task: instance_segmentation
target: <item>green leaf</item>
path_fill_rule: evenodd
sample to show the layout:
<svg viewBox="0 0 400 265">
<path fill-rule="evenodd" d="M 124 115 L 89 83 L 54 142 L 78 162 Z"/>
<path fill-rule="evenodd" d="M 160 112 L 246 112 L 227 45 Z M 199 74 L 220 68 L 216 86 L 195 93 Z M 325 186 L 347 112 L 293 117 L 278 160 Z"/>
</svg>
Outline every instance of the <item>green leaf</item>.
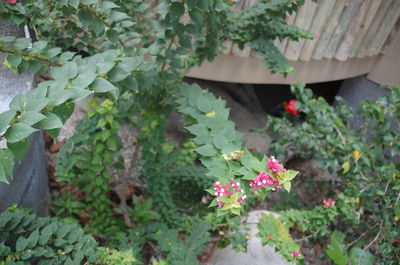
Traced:
<svg viewBox="0 0 400 265">
<path fill-rule="evenodd" d="M 290 192 L 291 186 L 291 182 L 289 181 L 285 182 L 283 184 L 284 189 L 288 191 L 289 192 Z"/>
<path fill-rule="evenodd" d="M 3 182 L 8 184 L 9 183 L 6 176 L 5 171 L 5 169 L 4 169 L 2 164 L 0 164 L 0 182 Z"/>
<path fill-rule="evenodd" d="M 24 113 L 19 117 L 18 122 L 25 123 L 29 125 L 33 125 L 40 121 L 47 118 L 46 117 L 46 116 L 36 111 L 28 111 Z"/>
<path fill-rule="evenodd" d="M 287 180 L 291 180 L 295 178 L 299 172 L 300 171 L 291 170 L 287 170 L 284 174 L 284 178 Z"/>
<path fill-rule="evenodd" d="M 28 138 L 27 138 L 20 141 L 13 143 L 7 142 L 7 145 L 8 149 L 12 151 L 14 155 L 15 159 L 21 161 L 29 147 L 29 142 Z"/>
<path fill-rule="evenodd" d="M 21 56 L 12 54 L 9 54 L 5 59 L 6 63 L 7 62 L 14 67 L 17 68 L 19 64 L 20 64 L 22 60 Z"/>
<path fill-rule="evenodd" d="M 217 152 L 217 150 L 211 145 L 203 145 L 203 146 L 196 148 L 196 150 L 200 155 L 205 156 L 212 156 L 216 154 Z"/>
<path fill-rule="evenodd" d="M 201 112 L 206 113 L 210 112 L 212 110 L 211 107 L 211 103 L 210 99 L 206 97 L 201 94 L 200 95 L 197 99 L 197 107 Z"/>
<path fill-rule="evenodd" d="M 16 38 L 13 36 L 0 36 L 0 42 L 11 42 L 15 40 Z"/>
<path fill-rule="evenodd" d="M 28 240 L 22 236 L 20 236 L 17 241 L 16 244 L 16 250 L 17 252 L 21 252 L 21 251 L 25 250 L 28 244 Z"/>
<path fill-rule="evenodd" d="M 85 73 L 80 73 L 76 78 L 72 80 L 72 86 L 80 88 L 85 88 L 89 86 L 96 78 L 96 74 L 93 72 L 87 72 Z"/>
<path fill-rule="evenodd" d="M 0 114 L 0 134 L 4 132 L 7 128 L 11 120 L 15 117 L 16 111 L 17 110 L 12 109 L 5 112 L 1 113 Z"/>
<path fill-rule="evenodd" d="M 182 15 L 184 14 L 185 10 L 184 5 L 182 3 L 178 2 L 173 2 L 170 7 L 170 16 L 171 20 L 179 20 Z"/>
<path fill-rule="evenodd" d="M 112 90 L 116 90 L 117 89 L 113 84 L 106 80 L 102 78 L 97 78 L 92 84 L 90 87 L 93 91 L 101 93 L 108 92 Z"/>
<path fill-rule="evenodd" d="M 376 257 L 370 253 L 359 248 L 355 247 L 351 249 L 350 254 L 350 261 L 352 265 L 356 265 L 360 264 L 365 265 L 371 265 L 375 263 Z"/>
<path fill-rule="evenodd" d="M 130 18 L 129 17 L 126 13 L 116 11 L 112 11 L 110 15 L 110 20 L 114 22 L 116 22 L 126 19 Z"/>
<path fill-rule="evenodd" d="M 65 104 L 63 104 L 61 105 L 53 108 L 53 113 L 55 114 L 61 119 L 62 123 L 65 123 L 67 120 L 72 114 L 75 108 L 75 104 L 73 102 L 69 102 Z"/>
<path fill-rule="evenodd" d="M 342 167 L 343 170 L 342 173 L 345 174 L 350 170 L 350 165 L 349 161 L 347 161 L 343 163 L 341 167 Z"/>
<path fill-rule="evenodd" d="M 91 26 L 92 27 L 90 27 L 93 31 L 98 37 L 104 34 L 105 25 L 104 24 L 102 20 L 98 19 L 94 19 L 94 21 Z"/>
<path fill-rule="evenodd" d="M 29 53 L 37 53 L 41 51 L 47 47 L 48 43 L 49 42 L 43 41 L 37 41 L 33 43 L 32 47 L 29 51 Z"/>
<path fill-rule="evenodd" d="M 31 38 L 19 38 L 18 40 L 17 38 L 15 45 L 14 45 L 16 49 L 22 50 L 25 49 L 31 45 Z"/>
<path fill-rule="evenodd" d="M 196 7 L 197 3 L 199 0 L 186 0 L 185 2 L 189 8 L 193 8 Z"/>
<path fill-rule="evenodd" d="M 117 31 L 113 30 L 108 30 L 106 33 L 107 38 L 112 42 L 116 43 L 117 41 L 118 43 L 119 37 L 119 33 Z"/>
<path fill-rule="evenodd" d="M 6 138 L 8 142 L 12 143 L 20 141 L 26 138 L 31 134 L 36 131 L 38 131 L 39 130 L 35 129 L 28 125 L 23 123 L 15 123 L 17 124 L 13 124 L 7 131 L 6 134 Z"/>
<path fill-rule="evenodd" d="M 68 5 L 69 5 L 75 8 L 76 10 L 78 8 L 80 1 L 81 0 L 68 0 Z"/>
<path fill-rule="evenodd" d="M 56 67 L 51 70 L 50 73 L 51 76 L 56 79 L 64 79 L 68 80 L 74 78 L 78 73 L 78 67 L 76 63 L 74 62 L 69 62 L 60 67 Z"/>
<path fill-rule="evenodd" d="M 46 244 L 49 240 L 52 234 L 56 232 L 57 230 L 57 224 L 55 223 L 51 223 L 45 227 L 41 232 L 39 238 L 39 244 L 42 245 Z"/>
<path fill-rule="evenodd" d="M 123 80 L 129 76 L 129 73 L 125 71 L 125 70 L 118 66 L 116 66 L 107 74 L 111 81 L 114 82 L 119 82 Z"/>
<path fill-rule="evenodd" d="M 37 244 L 39 237 L 39 232 L 37 228 L 36 230 L 32 232 L 30 236 L 29 236 L 27 240 L 28 240 L 28 247 L 30 248 L 34 248 Z"/>
<path fill-rule="evenodd" d="M 53 48 L 49 49 L 46 53 L 46 57 L 48 57 L 50 59 L 56 56 L 62 52 L 62 49 L 58 47 Z"/>
<path fill-rule="evenodd" d="M 115 65 L 114 62 L 110 61 L 105 61 L 107 62 L 103 62 L 98 64 L 97 63 L 98 73 L 103 74 L 105 74 L 109 72 L 114 66 Z"/>
<path fill-rule="evenodd" d="M 0 166 L 1 168 L 0 181 L 7 182 L 5 175 L 12 177 L 13 173 L 14 160 L 14 156 L 12 152 L 10 150 L 6 149 L 0 149 Z"/>
<path fill-rule="evenodd" d="M 338 231 L 334 231 L 331 235 L 329 244 L 326 251 L 327 255 L 338 265 L 345 265 L 347 264 L 346 245 L 343 244 L 343 242 L 345 235 L 342 233 Z"/>
<path fill-rule="evenodd" d="M 109 9 L 112 9 L 120 7 L 114 3 L 110 1 L 105 1 L 101 3 L 100 8 L 104 11 L 105 11 Z"/>
<path fill-rule="evenodd" d="M 14 156 L 12 152 L 10 150 L 6 149 L 0 149 L 0 163 L 2 163 L 4 167 L 5 171 L 6 174 L 10 176 L 13 174 L 13 170 Z"/>
<path fill-rule="evenodd" d="M 81 9 L 78 14 L 79 21 L 81 22 L 84 27 L 90 27 L 94 21 L 92 14 L 88 11 L 83 9 Z"/>
<path fill-rule="evenodd" d="M 44 129 L 51 129 L 62 128 L 63 126 L 63 124 L 59 117 L 53 113 L 49 112 L 44 113 L 44 114 L 46 117 L 47 118 L 43 120 L 38 123 L 38 127 L 39 126 Z"/>
</svg>

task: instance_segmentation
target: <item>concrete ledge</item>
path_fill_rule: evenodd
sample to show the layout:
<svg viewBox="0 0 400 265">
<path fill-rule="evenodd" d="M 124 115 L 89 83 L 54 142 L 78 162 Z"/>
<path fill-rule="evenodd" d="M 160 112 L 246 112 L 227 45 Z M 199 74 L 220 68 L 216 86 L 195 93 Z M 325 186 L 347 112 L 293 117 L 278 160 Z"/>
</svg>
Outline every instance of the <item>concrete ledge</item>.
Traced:
<svg viewBox="0 0 400 265">
<path fill-rule="evenodd" d="M 200 67 L 193 68 L 186 76 L 189 77 L 217 81 L 237 83 L 266 84 L 289 84 L 297 82 L 314 83 L 331 81 L 345 79 L 366 74 L 373 69 L 374 65 L 381 56 L 368 57 L 360 59 L 351 59 L 344 61 L 339 61 L 334 59 L 312 60 L 307 62 L 297 61 L 290 62 L 296 71 L 285 78 L 280 74 L 271 74 L 261 59 L 254 57 L 241 57 L 225 55 L 220 55 L 212 62 L 205 61 Z"/>
</svg>

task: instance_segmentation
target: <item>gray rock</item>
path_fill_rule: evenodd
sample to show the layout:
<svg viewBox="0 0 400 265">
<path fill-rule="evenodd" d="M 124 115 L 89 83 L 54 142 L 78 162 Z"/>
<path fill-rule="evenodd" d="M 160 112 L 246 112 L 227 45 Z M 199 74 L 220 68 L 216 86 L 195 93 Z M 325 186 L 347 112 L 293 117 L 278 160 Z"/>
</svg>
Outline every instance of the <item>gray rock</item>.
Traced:
<svg viewBox="0 0 400 265">
<path fill-rule="evenodd" d="M 49 199 L 48 192 L 48 181 L 46 160 L 44 154 L 44 144 L 42 132 L 37 132 L 30 136 L 30 145 L 26 154 L 21 163 L 16 163 L 13 172 L 13 178 L 9 180 L 10 184 L 0 182 L 0 212 L 2 212 L 12 204 L 17 204 L 23 207 L 31 207 L 35 209 L 38 214 L 43 216 L 48 214 L 48 203 Z M 0 68 L 0 113 L 6 111 L 10 102 L 15 95 L 26 92 L 33 88 L 35 84 L 33 75 L 29 74 L 18 75 L 8 69 Z M 24 36 L 24 30 L 12 24 L 5 23 L 0 20 L 0 35 L 13 35 L 19 37 Z M 0 61 L 3 62 L 6 54 L 0 54 Z M 0 143 L 0 149 L 6 146 L 5 140 Z"/>
<path fill-rule="evenodd" d="M 364 76 L 357 77 L 345 80 L 339 90 L 338 95 L 344 99 L 354 110 L 354 117 L 351 123 L 351 128 L 358 128 L 364 125 L 362 120 L 362 116 L 356 112 L 361 105 L 361 101 L 368 100 L 377 100 L 378 98 L 388 94 L 389 90 L 385 88 L 380 87 L 380 85 L 369 80 Z"/>
<path fill-rule="evenodd" d="M 208 265 L 291 265 L 294 263 L 290 263 L 283 258 L 280 254 L 275 252 L 273 247 L 269 246 L 262 246 L 261 239 L 256 236 L 258 232 L 257 225 L 261 214 L 271 214 L 271 212 L 263 210 L 258 210 L 249 212 L 249 215 L 246 220 L 249 228 L 249 234 L 250 238 L 248 242 L 248 248 L 247 252 L 236 252 L 230 247 L 222 249 L 216 249 L 212 254 L 208 262 Z"/>
</svg>

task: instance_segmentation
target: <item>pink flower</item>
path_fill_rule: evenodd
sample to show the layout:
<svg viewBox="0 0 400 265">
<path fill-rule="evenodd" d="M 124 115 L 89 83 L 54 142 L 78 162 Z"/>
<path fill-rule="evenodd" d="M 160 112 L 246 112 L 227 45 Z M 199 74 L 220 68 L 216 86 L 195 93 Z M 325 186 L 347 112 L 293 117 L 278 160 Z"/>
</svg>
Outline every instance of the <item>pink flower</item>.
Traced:
<svg viewBox="0 0 400 265">
<path fill-rule="evenodd" d="M 271 240 L 273 239 L 273 235 L 272 234 L 268 234 L 267 237 L 270 241 Z"/>
<path fill-rule="evenodd" d="M 223 186 L 219 183 L 221 182 L 217 182 L 213 184 L 215 192 L 215 196 L 218 198 L 224 195 L 228 194 L 228 190 L 229 188 L 228 184 L 226 184 Z"/>
<path fill-rule="evenodd" d="M 288 102 L 289 103 L 284 102 L 284 106 L 287 112 L 291 114 L 296 115 L 300 113 L 300 110 L 296 109 L 296 100 L 293 99 Z"/>
<path fill-rule="evenodd" d="M 218 207 L 222 207 L 226 204 L 224 202 L 220 201 L 218 201 Z"/>
<path fill-rule="evenodd" d="M 293 258 L 296 259 L 299 257 L 299 253 L 297 251 L 293 251 L 292 254 Z"/>
<path fill-rule="evenodd" d="M 247 197 L 246 193 L 245 195 L 244 193 L 242 196 L 241 195 L 237 201 L 238 203 L 242 203 Z"/>
<path fill-rule="evenodd" d="M 314 36 L 314 38 L 318 38 L 319 36 L 319 34 L 315 33 Z"/>
<path fill-rule="evenodd" d="M 323 207 L 326 208 L 330 208 L 328 207 L 333 206 L 335 205 L 335 201 L 334 201 L 330 199 L 327 199 L 323 201 Z"/>
<path fill-rule="evenodd" d="M 274 156 L 271 156 L 269 160 L 268 161 L 268 169 L 274 172 L 279 172 L 281 170 L 281 166 L 279 164 L 278 160 L 276 160 Z"/>
<path fill-rule="evenodd" d="M 17 1 L 18 0 L 7 0 L 8 3 L 15 4 Z"/>
<path fill-rule="evenodd" d="M 231 183 L 230 183 L 232 187 L 235 191 L 239 189 L 240 183 L 235 182 L 232 178 L 231 181 Z"/>
</svg>

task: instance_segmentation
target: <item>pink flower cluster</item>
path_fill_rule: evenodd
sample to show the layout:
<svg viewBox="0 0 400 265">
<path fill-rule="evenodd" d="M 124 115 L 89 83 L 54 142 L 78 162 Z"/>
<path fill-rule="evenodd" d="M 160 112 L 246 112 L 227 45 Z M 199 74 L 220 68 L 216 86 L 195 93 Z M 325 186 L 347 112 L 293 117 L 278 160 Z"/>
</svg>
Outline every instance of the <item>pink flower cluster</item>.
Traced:
<svg viewBox="0 0 400 265">
<path fill-rule="evenodd" d="M 267 186 L 278 186 L 279 184 L 279 183 L 278 179 L 270 177 L 271 176 L 264 172 L 262 172 L 258 174 L 257 177 L 250 181 L 250 186 L 255 190 L 257 190 L 259 188 L 267 188 Z"/>
<path fill-rule="evenodd" d="M 330 199 L 325 199 L 327 200 L 323 200 L 323 207 L 326 208 L 330 208 L 328 207 L 333 206 L 335 205 L 335 201 L 334 201 Z"/>
<path fill-rule="evenodd" d="M 280 171 L 285 172 L 286 170 L 280 163 L 279 165 L 279 161 L 274 158 L 276 157 L 271 156 L 267 163 L 268 170 L 270 170 L 274 176 L 272 176 L 266 172 L 262 172 L 258 174 L 255 178 L 250 181 L 250 185 L 255 191 L 259 188 L 267 188 L 267 186 L 273 186 L 275 190 L 275 188 L 282 188 L 282 185 L 280 185 L 278 180 L 276 176 Z"/>
<path fill-rule="evenodd" d="M 272 171 L 277 173 L 278 172 L 281 170 L 281 166 L 278 161 L 279 160 L 276 160 L 274 156 L 271 156 L 270 159 L 269 158 L 267 165 L 268 163 L 268 169 Z"/>
<path fill-rule="evenodd" d="M 296 251 L 293 251 L 292 254 L 293 258 L 296 259 L 301 255 Z"/>
<path fill-rule="evenodd" d="M 8 3 L 15 4 L 17 1 L 18 0 L 7 0 Z"/>
<path fill-rule="evenodd" d="M 233 196 L 235 192 L 239 192 L 241 195 L 236 202 L 241 203 L 248 197 L 246 196 L 248 195 L 244 194 L 244 190 L 239 190 L 240 186 L 240 183 L 233 181 L 235 180 L 231 178 L 230 187 L 228 183 L 222 186 L 220 182 L 215 182 L 213 185 L 215 191 L 215 195 L 218 199 L 219 198 L 225 195 L 229 197 Z M 225 203 L 217 199 L 218 203 L 218 207 L 221 207 L 225 205 Z"/>
</svg>

